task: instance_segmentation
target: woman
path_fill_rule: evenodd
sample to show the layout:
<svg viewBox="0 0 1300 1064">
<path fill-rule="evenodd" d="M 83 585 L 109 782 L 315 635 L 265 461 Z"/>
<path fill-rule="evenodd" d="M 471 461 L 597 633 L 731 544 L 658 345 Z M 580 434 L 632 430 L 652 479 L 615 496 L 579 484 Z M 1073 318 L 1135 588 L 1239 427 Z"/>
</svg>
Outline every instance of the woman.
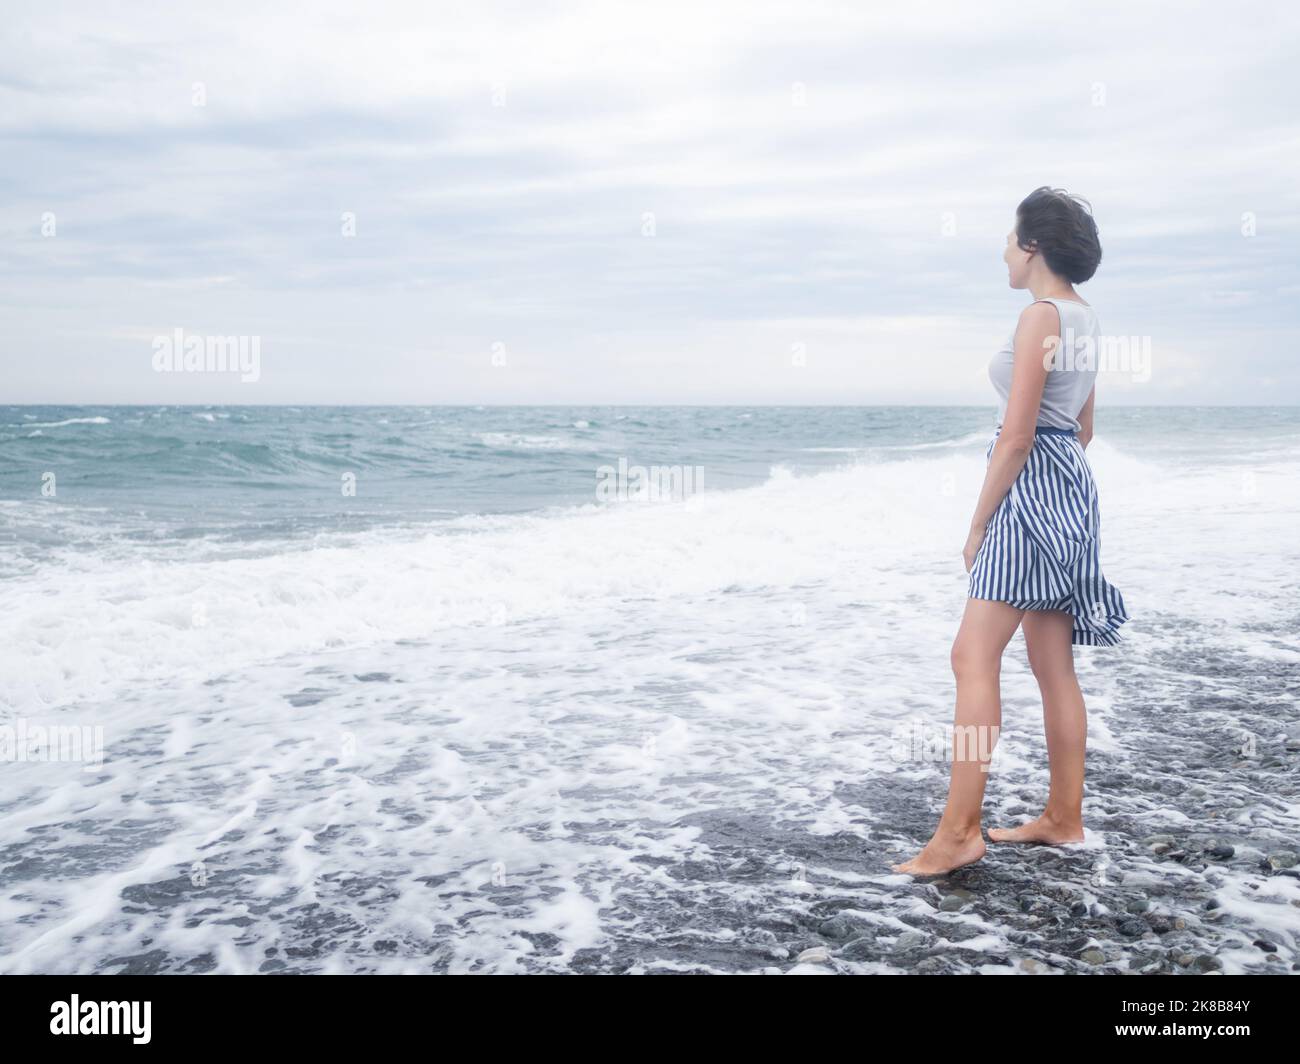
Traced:
<svg viewBox="0 0 1300 1064">
<path fill-rule="evenodd" d="M 946 872 L 982 858 L 981 812 L 988 762 L 1001 722 L 999 679 L 1001 654 L 1019 626 L 1024 634 L 1029 661 L 1041 691 L 1050 770 L 1050 790 L 1042 815 L 1021 827 L 989 829 L 993 841 L 1059 844 L 1084 841 L 1082 813 L 1086 727 L 1086 710 L 1073 668 L 1073 644 L 1117 645 L 1117 628 L 1127 620 L 1122 595 L 1102 577 L 1098 551 L 1099 516 L 1095 486 L 1084 450 L 1092 436 L 1098 333 L 1096 313 L 1072 287 L 1092 277 L 1102 256 L 1096 226 L 1084 199 L 1042 186 L 1020 203 L 1004 254 L 1012 289 L 1028 289 L 1035 299 L 1021 314 L 1016 329 L 988 368 L 1000 401 L 999 428 L 989 448 L 987 470 L 962 557 L 970 576 L 966 608 L 951 654 L 957 689 L 952 774 L 946 807 L 932 839 L 917 856 L 892 870 L 921 876 Z"/>
</svg>

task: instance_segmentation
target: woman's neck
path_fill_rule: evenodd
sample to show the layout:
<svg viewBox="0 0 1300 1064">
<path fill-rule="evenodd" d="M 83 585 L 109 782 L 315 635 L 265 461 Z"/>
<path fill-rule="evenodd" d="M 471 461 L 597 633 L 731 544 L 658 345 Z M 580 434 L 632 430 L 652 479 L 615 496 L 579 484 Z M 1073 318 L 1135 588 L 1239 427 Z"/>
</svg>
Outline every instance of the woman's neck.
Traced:
<svg viewBox="0 0 1300 1064">
<path fill-rule="evenodd" d="M 1083 302 L 1076 291 L 1071 286 L 1067 285 L 1062 289 L 1059 285 L 1049 282 L 1029 285 L 1029 289 L 1035 300 L 1055 298 L 1066 299 L 1078 302 Z"/>
</svg>

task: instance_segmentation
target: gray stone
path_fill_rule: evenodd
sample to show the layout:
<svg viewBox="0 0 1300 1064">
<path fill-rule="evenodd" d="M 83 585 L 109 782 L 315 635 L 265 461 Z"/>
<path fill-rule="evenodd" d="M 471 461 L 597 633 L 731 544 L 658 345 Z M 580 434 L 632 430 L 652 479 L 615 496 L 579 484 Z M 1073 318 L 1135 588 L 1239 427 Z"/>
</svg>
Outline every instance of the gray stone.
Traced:
<svg viewBox="0 0 1300 1064">
<path fill-rule="evenodd" d="M 926 942 L 926 936 L 918 931 L 912 930 L 901 934 L 893 946 L 894 953 L 922 947 Z"/>
<path fill-rule="evenodd" d="M 859 961 L 873 960 L 879 957 L 882 951 L 874 939 L 868 936 L 864 936 L 850 941 L 839 950 L 837 955 L 848 960 Z"/>
<path fill-rule="evenodd" d="M 822 922 L 819 926 L 819 933 L 825 937 L 836 940 L 847 940 L 852 936 L 854 928 L 851 922 L 844 917 L 838 916 Z"/>
</svg>

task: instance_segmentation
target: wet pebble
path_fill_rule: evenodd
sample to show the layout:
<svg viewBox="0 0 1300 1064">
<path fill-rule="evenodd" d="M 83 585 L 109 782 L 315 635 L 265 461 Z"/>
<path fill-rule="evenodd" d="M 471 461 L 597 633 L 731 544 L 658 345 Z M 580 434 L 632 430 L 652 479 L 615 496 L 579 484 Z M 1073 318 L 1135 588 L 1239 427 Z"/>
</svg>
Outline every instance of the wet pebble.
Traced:
<svg viewBox="0 0 1300 1064">
<path fill-rule="evenodd" d="M 842 958 L 853 961 L 867 961 L 877 959 L 880 955 L 881 951 L 874 939 L 868 936 L 864 936 L 850 941 L 839 950 L 837 955 Z"/>
<path fill-rule="evenodd" d="M 818 929 L 820 934 L 824 937 L 836 940 L 848 940 L 853 934 L 856 929 L 850 920 L 842 916 L 838 916 L 822 922 Z"/>
</svg>

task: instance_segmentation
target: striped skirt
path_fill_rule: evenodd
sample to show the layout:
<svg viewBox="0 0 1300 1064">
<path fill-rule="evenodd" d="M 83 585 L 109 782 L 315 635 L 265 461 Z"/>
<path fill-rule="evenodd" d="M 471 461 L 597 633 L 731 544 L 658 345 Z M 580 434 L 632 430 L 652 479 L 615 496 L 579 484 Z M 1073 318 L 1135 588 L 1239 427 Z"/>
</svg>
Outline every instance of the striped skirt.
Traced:
<svg viewBox="0 0 1300 1064">
<path fill-rule="evenodd" d="M 1022 609 L 1063 611 L 1073 615 L 1072 643 L 1076 645 L 1118 645 L 1118 627 L 1128 620 L 1122 594 L 1103 577 L 1099 555 L 1099 512 L 1097 492 L 1083 446 L 1072 431 L 1040 428 L 1024 467 L 991 520 L 970 573 L 968 597 L 1001 601 Z M 996 435 L 986 451 L 990 459 Z"/>
</svg>

